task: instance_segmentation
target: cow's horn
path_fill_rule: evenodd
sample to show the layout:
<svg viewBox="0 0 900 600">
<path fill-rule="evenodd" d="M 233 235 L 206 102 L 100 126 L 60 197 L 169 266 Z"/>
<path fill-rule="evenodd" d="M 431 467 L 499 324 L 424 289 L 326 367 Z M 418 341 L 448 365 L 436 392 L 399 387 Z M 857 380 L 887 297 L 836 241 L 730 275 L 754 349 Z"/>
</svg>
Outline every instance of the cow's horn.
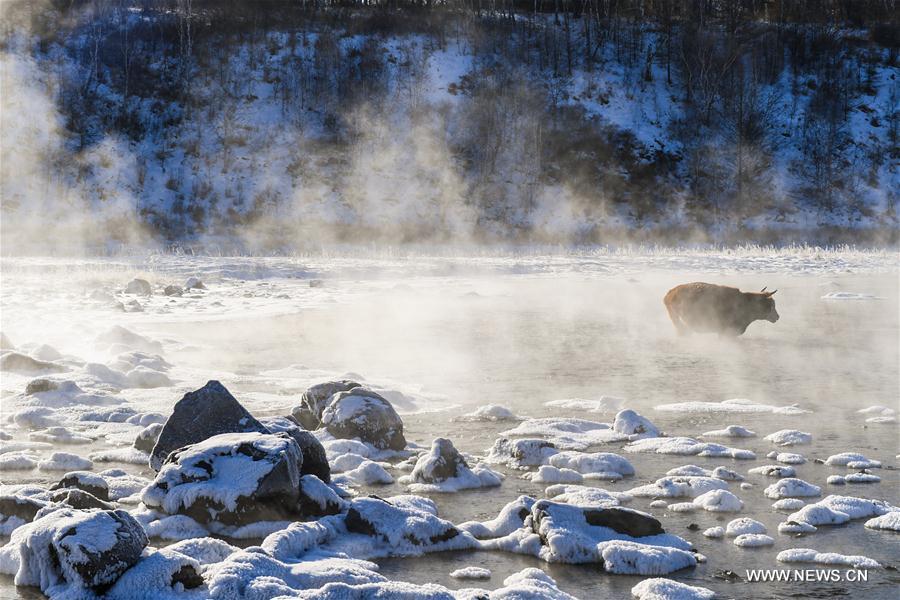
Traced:
<svg viewBox="0 0 900 600">
<path fill-rule="evenodd" d="M 771 297 L 771 296 L 775 294 L 778 290 L 777 289 L 767 293 L 767 295 Z"/>
<path fill-rule="evenodd" d="M 768 286 L 764 286 L 764 289 L 763 287 L 760 293 L 762 293 L 766 291 L 767 287 Z"/>
</svg>

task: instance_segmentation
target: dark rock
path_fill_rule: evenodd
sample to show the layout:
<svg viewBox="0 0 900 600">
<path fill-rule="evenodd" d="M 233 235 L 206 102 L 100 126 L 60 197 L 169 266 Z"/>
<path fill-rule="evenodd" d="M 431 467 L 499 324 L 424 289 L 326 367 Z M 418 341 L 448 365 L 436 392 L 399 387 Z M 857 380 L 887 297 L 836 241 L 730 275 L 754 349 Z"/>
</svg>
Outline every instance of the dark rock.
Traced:
<svg viewBox="0 0 900 600">
<path fill-rule="evenodd" d="M 666 533 L 658 520 L 647 514 L 627 508 L 610 507 L 608 508 L 593 508 L 584 510 L 584 515 L 588 524 L 610 528 L 619 533 L 635 537 L 651 536 Z"/>
<path fill-rule="evenodd" d="M 81 581 L 69 581 L 99 592 L 107 588 L 140 559 L 143 548 L 148 545 L 148 539 L 141 525 L 127 512 L 123 510 L 87 512 L 73 511 L 78 520 L 75 524 L 68 524 L 54 535 L 51 542 L 62 568 L 63 576 L 67 578 L 75 576 Z M 99 536 L 114 536 L 115 541 L 112 546 L 104 550 L 97 550 L 97 543 Z"/>
<path fill-rule="evenodd" d="M 164 289 L 164 295 L 169 296 L 179 297 L 183 295 L 183 290 L 180 286 L 174 285 L 167 285 Z"/>
<path fill-rule="evenodd" d="M 16 517 L 27 522 L 31 522 L 39 510 L 44 507 L 48 503 L 38 499 L 20 495 L 2 495 L 0 498 L 0 520 L 5 520 L 11 517 Z"/>
<path fill-rule="evenodd" d="M 140 431 L 137 436 L 133 444 L 134 448 L 148 454 L 152 452 L 163 429 L 163 425 L 159 423 L 153 423 Z"/>
<path fill-rule="evenodd" d="M 349 391 L 340 392 L 334 396 L 322 414 L 322 422 L 329 433 L 340 439 L 350 439 L 357 438 L 380 449 L 404 450 L 406 443 L 403 433 L 403 422 L 389 402 L 373 391 L 363 388 L 356 388 Z"/>
<path fill-rule="evenodd" d="M 59 385 L 58 383 L 44 378 L 38 378 L 31 381 L 26 385 L 25 394 L 28 395 L 34 395 L 34 394 L 52 391 L 58 389 Z"/>
<path fill-rule="evenodd" d="M 314 475 L 323 482 L 327 483 L 331 481 L 330 467 L 324 447 L 313 434 L 300 428 L 291 420 L 286 417 L 271 417 L 260 420 L 266 429 L 273 433 L 284 432 L 291 436 L 297 443 L 303 456 L 303 464 L 300 475 Z"/>
<path fill-rule="evenodd" d="M 165 512 L 166 496 L 182 485 L 192 485 L 190 499 L 178 503 L 178 514 L 184 514 L 201 523 L 216 522 L 225 525 L 243 525 L 259 521 L 292 520 L 302 516 L 298 509 L 300 479 L 303 457 L 294 439 L 286 433 L 276 434 L 250 432 L 221 434 L 183 448 L 169 454 L 153 483 L 144 490 L 142 499 L 147 506 Z"/>
<path fill-rule="evenodd" d="M 325 408 L 336 393 L 350 390 L 361 386 L 357 382 L 350 380 L 338 380 L 317 384 L 307 389 L 301 397 L 301 404 L 292 410 L 292 417 L 308 430 L 314 430 L 320 427 L 322 414 Z"/>
<path fill-rule="evenodd" d="M 125 288 L 124 293 L 129 294 L 134 294 L 148 296 L 152 294 L 152 289 L 150 284 L 145 279 L 135 278 L 128 283 Z"/>
<path fill-rule="evenodd" d="M 105 501 L 109 501 L 109 490 L 107 482 L 97 474 L 85 471 L 75 471 L 66 474 L 57 484 L 50 488 L 51 490 L 72 489 L 78 489 L 88 493 L 101 500 Z"/>
<path fill-rule="evenodd" d="M 422 483 L 439 483 L 451 478 L 458 477 L 460 473 L 469 471 L 468 464 L 449 439 L 438 438 L 433 441 L 430 451 L 418 459 L 411 473 L 412 481 Z"/>
<path fill-rule="evenodd" d="M 325 282 L 323 280 L 319 279 L 313 279 L 309 281 L 309 287 L 312 288 L 321 288 L 325 286 Z"/>
<path fill-rule="evenodd" d="M 696 531 L 700 529 L 699 525 L 695 523 L 691 523 L 686 526 L 687 529 L 692 531 Z"/>
<path fill-rule="evenodd" d="M 52 372 L 61 372 L 66 370 L 63 366 L 50 362 L 42 361 L 20 353 L 12 351 L 5 354 L 0 358 L 0 371 L 8 371 L 26 374 L 34 374 Z"/>
<path fill-rule="evenodd" d="M 92 494 L 77 488 L 71 489 L 60 489 L 55 491 L 51 496 L 52 502 L 62 503 L 79 510 L 101 509 L 106 510 L 112 510 L 116 507 L 108 502 L 101 500 Z"/>
<path fill-rule="evenodd" d="M 247 432 L 269 433 L 267 429 L 248 412 L 228 391 L 219 381 L 209 381 L 203 388 L 186 394 L 175 406 L 172 414 L 167 420 L 152 451 L 149 466 L 158 471 L 168 455 L 173 451 L 186 446 L 197 443 L 219 434 Z"/>
</svg>

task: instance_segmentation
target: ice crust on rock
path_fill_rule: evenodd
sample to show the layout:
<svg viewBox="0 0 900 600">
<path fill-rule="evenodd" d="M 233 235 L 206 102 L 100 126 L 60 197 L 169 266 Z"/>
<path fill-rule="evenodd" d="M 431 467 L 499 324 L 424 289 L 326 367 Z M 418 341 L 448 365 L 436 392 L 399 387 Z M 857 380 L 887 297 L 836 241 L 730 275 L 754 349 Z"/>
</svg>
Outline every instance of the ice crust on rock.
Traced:
<svg viewBox="0 0 900 600">
<path fill-rule="evenodd" d="M 748 534 L 742 534 L 735 537 L 733 543 L 739 547 L 761 547 L 774 545 L 774 539 L 768 535 L 762 534 L 746 533 Z"/>
<path fill-rule="evenodd" d="M 631 589 L 631 595 L 639 600 L 712 600 L 715 596 L 714 591 L 698 586 L 691 586 L 687 584 L 664 578 L 650 578 L 640 582 Z"/>
<path fill-rule="evenodd" d="M 631 489 L 628 493 L 636 497 L 667 498 L 695 498 L 713 490 L 726 490 L 728 486 L 727 482 L 717 478 L 700 476 L 673 476 L 660 478 L 654 483 Z"/>
<path fill-rule="evenodd" d="M 688 402 L 656 405 L 655 410 L 666 412 L 703 413 L 766 413 L 791 416 L 807 414 L 812 411 L 799 408 L 795 405 L 779 406 L 761 404 L 745 399 L 732 399 L 719 402 Z"/>
<path fill-rule="evenodd" d="M 754 467 L 749 469 L 747 473 L 764 475 L 768 477 L 779 477 L 777 478 L 793 477 L 796 473 L 794 467 L 781 465 L 763 465 L 765 466 Z"/>
<path fill-rule="evenodd" d="M 672 437 L 670 438 L 647 438 L 634 441 L 624 447 L 625 452 L 644 452 L 685 456 L 722 457 L 748 460 L 757 458 L 753 451 L 728 447 L 713 443 L 701 442 L 689 437 Z"/>
<path fill-rule="evenodd" d="M 592 446 L 628 440 L 628 436 L 613 429 L 609 424 L 574 418 L 549 417 L 545 418 L 527 419 L 514 428 L 503 432 L 499 435 L 507 437 L 537 437 L 545 439 L 558 449 L 563 450 L 585 450 Z"/>
<path fill-rule="evenodd" d="M 470 468 L 468 463 L 448 439 L 438 438 L 433 441 L 431 449 L 419 457 L 410 475 L 401 478 L 400 482 L 408 485 L 409 490 L 416 493 L 439 492 L 454 492 L 467 489 L 499 486 L 503 479 L 502 475 L 481 464 Z"/>
<path fill-rule="evenodd" d="M 821 488 L 798 478 L 782 478 L 769 486 L 764 490 L 764 494 L 767 498 L 774 499 L 789 498 L 812 497 L 816 497 L 821 495 Z"/>
<path fill-rule="evenodd" d="M 729 537 L 734 537 L 745 534 L 767 534 L 767 527 L 762 523 L 756 520 L 747 517 L 743 517 L 732 520 L 728 523 L 725 530 L 725 535 Z"/>
<path fill-rule="evenodd" d="M 555 445 L 543 439 L 532 439 L 528 438 L 512 439 L 502 437 L 497 439 L 487 453 L 485 461 L 492 464 L 504 464 L 512 468 L 523 469 L 530 467 L 536 467 L 546 463 L 552 456 L 558 452 Z"/>
<path fill-rule="evenodd" d="M 471 412 L 457 417 L 456 420 L 461 421 L 487 421 L 491 422 L 513 420 L 521 420 L 521 417 L 516 416 L 510 409 L 504 406 L 495 404 L 488 404 L 479 407 Z"/>
<path fill-rule="evenodd" d="M 701 437 L 737 438 L 743 438 L 756 437 L 757 433 L 740 425 L 731 425 L 719 430 L 714 430 L 705 432 L 701 434 Z"/>
<path fill-rule="evenodd" d="M 711 512 L 739 512 L 743 507 L 743 501 L 731 492 L 725 489 L 714 489 L 694 498 L 692 503 L 696 506 Z"/>
<path fill-rule="evenodd" d="M 812 434 L 792 429 L 783 429 L 775 432 L 764 437 L 764 439 L 778 446 L 789 446 L 810 444 L 812 440 Z"/>
<path fill-rule="evenodd" d="M 633 440 L 645 438 L 656 437 L 660 435 L 658 428 L 645 417 L 630 409 L 625 409 L 616 414 L 612 429 L 627 436 L 629 440 Z"/>
<path fill-rule="evenodd" d="M 482 567 L 472 566 L 468 566 L 456 570 L 450 573 L 450 577 L 457 579 L 476 579 L 483 580 L 490 579 L 492 574 L 490 570 Z"/>
<path fill-rule="evenodd" d="M 812 549 L 806 548 L 795 548 L 782 551 L 777 554 L 776 560 L 789 563 L 810 563 L 830 565 L 839 565 L 851 567 L 858 569 L 875 569 L 882 567 L 876 560 L 863 556 L 846 555 L 830 552 L 822 553 Z"/>
<path fill-rule="evenodd" d="M 881 468 L 882 464 L 880 461 L 869 459 L 860 453 L 846 452 L 830 456 L 825 460 L 825 464 L 831 466 L 844 466 L 853 469 L 862 469 Z"/>
</svg>

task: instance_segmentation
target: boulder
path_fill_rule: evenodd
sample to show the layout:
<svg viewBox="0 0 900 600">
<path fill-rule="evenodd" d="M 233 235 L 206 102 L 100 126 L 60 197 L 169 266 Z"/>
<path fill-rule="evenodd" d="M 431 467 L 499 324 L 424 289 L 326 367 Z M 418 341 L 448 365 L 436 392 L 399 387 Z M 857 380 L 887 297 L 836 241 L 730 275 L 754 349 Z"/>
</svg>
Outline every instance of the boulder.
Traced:
<svg viewBox="0 0 900 600">
<path fill-rule="evenodd" d="M 134 448 L 148 454 L 152 452 L 163 429 L 163 425 L 159 423 L 152 423 L 139 432 L 133 444 Z"/>
<path fill-rule="evenodd" d="M 72 489 L 78 489 L 88 493 L 97 498 L 104 501 L 109 501 L 109 487 L 105 479 L 97 474 L 85 471 L 74 471 L 66 474 L 57 484 L 50 488 L 51 490 Z"/>
<path fill-rule="evenodd" d="M 201 280 L 195 277 L 189 277 L 185 283 L 184 288 L 185 290 L 198 289 L 207 289 Z"/>
<path fill-rule="evenodd" d="M 169 453 L 180 448 L 203 441 L 218 434 L 248 432 L 268 433 L 267 429 L 248 412 L 228 391 L 219 381 L 209 381 L 203 388 L 186 394 L 175 406 L 172 414 L 167 420 L 151 453 L 150 466 L 155 470 L 159 470 Z"/>
<path fill-rule="evenodd" d="M 313 475 L 325 483 L 331 483 L 331 471 L 325 448 L 317 438 L 310 432 L 302 429 L 287 417 L 269 417 L 260 420 L 269 432 L 273 433 L 284 432 L 291 436 L 298 445 L 303 456 L 303 465 L 301 469 L 301 475 Z"/>
<path fill-rule="evenodd" d="M 292 409 L 292 417 L 305 428 L 309 430 L 314 430 L 320 427 L 322 414 L 325 408 L 336 393 L 350 390 L 361 386 L 357 382 L 350 380 L 339 380 L 326 382 L 314 385 L 307 389 L 301 397 L 300 405 Z"/>
<path fill-rule="evenodd" d="M 202 524 L 214 522 L 231 527 L 262 521 L 294 520 L 301 516 L 298 508 L 300 479 L 303 457 L 297 444 L 291 436 L 285 433 L 276 434 L 248 432 L 221 434 L 182 448 L 169 454 L 152 484 L 143 491 L 142 500 L 148 507 L 169 514 L 183 514 Z"/>
<path fill-rule="evenodd" d="M 303 516 L 316 517 L 338 514 L 345 508 L 346 502 L 330 487 L 315 475 L 302 475 L 300 479 L 299 494 L 297 509 Z"/>
<path fill-rule="evenodd" d="M 164 289 L 164 295 L 172 297 L 178 297 L 182 296 L 183 292 L 182 286 L 172 285 L 167 285 Z"/>
<path fill-rule="evenodd" d="M 39 360 L 18 352 L 12 351 L 0 356 L 0 371 L 6 371 L 15 372 L 23 374 L 35 374 L 53 372 L 61 372 L 66 370 L 63 366 L 50 362 Z"/>
<path fill-rule="evenodd" d="M 63 508 L 51 512 L 14 531 L 4 551 L 14 551 L 19 557 L 15 585 L 36 586 L 46 593 L 55 588 L 57 594 L 66 585 L 72 593 L 82 587 L 100 594 L 116 581 L 120 576 L 140 559 L 142 551 L 149 543 L 142 526 L 128 513 L 122 510 L 85 511 L 68 508 Z M 78 597 L 88 596 L 82 592 Z"/>
<path fill-rule="evenodd" d="M 403 434 L 403 422 L 390 403 L 374 391 L 363 388 L 356 388 L 351 390 L 337 393 L 322 413 L 322 423 L 330 434 L 340 439 L 352 439 L 357 438 L 380 449 L 403 450 L 407 444 Z"/>
<path fill-rule="evenodd" d="M 123 293 L 147 296 L 152 295 L 152 289 L 150 283 L 143 279 L 135 278 L 130 281 L 126 286 Z"/>
<path fill-rule="evenodd" d="M 28 395 L 34 395 L 34 394 L 52 391 L 58 389 L 59 385 L 58 383 L 48 379 L 42 378 L 38 378 L 31 381 L 26 385 L 25 394 Z"/>
</svg>

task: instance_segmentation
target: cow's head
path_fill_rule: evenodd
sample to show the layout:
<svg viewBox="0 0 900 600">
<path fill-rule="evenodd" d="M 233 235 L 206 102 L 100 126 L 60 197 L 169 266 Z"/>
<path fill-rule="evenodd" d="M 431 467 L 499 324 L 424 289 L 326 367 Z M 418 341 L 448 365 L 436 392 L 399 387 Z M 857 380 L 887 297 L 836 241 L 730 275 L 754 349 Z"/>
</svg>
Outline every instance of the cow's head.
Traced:
<svg viewBox="0 0 900 600">
<path fill-rule="evenodd" d="M 770 292 L 766 291 L 767 287 L 764 287 L 760 292 L 753 294 L 757 317 L 759 319 L 764 319 L 772 323 L 778 322 L 779 316 L 775 307 L 775 303 L 772 297 L 778 290 L 774 290 Z"/>
</svg>

